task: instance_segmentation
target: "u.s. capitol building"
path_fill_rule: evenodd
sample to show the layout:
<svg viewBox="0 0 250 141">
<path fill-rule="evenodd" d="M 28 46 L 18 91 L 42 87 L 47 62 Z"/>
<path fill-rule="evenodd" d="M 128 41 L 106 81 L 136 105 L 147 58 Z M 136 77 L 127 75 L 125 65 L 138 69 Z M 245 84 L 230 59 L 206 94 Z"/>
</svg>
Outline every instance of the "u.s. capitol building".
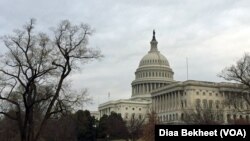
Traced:
<svg viewBox="0 0 250 141">
<path fill-rule="evenodd" d="M 230 119 L 234 119 L 243 118 L 248 119 L 249 117 L 244 115 L 236 114 L 233 110 L 229 108 L 224 106 L 223 102 L 225 98 L 231 94 L 241 92 L 241 85 L 235 83 L 231 83 L 221 82 L 221 83 L 201 81 L 191 80 L 184 81 L 182 82 L 174 80 L 174 73 L 170 66 L 169 62 L 165 56 L 161 54 L 157 47 L 158 43 L 155 36 L 155 32 L 153 32 L 153 37 L 150 43 L 151 44 L 150 49 L 148 52 L 141 60 L 138 67 L 135 72 L 135 80 L 131 82 L 132 88 L 132 95 L 130 99 L 125 99 L 110 101 L 100 104 L 98 108 L 100 113 L 101 118 L 104 114 L 109 115 L 112 111 L 121 114 L 123 119 L 128 120 L 132 117 L 141 119 L 146 117 L 147 114 L 153 111 L 157 114 L 158 118 L 161 123 L 182 123 L 186 111 L 191 110 L 195 108 L 199 105 L 204 108 L 211 108 L 217 110 L 223 109 L 223 112 L 218 112 L 221 113 L 214 118 L 222 121 L 226 124 Z"/>
</svg>

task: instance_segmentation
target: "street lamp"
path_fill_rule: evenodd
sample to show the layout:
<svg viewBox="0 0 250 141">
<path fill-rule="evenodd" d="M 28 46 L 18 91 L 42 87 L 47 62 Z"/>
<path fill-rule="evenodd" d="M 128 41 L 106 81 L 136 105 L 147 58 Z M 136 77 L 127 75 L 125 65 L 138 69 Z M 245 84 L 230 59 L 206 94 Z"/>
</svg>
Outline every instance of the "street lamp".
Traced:
<svg viewBox="0 0 250 141">
<path fill-rule="evenodd" d="M 97 132 L 96 130 L 98 129 L 96 129 L 97 125 L 95 124 L 93 124 L 94 130 L 94 141 L 98 140 L 97 139 L 97 134 L 96 136 Z"/>
<path fill-rule="evenodd" d="M 109 141 L 109 134 L 107 134 L 107 141 Z"/>
</svg>

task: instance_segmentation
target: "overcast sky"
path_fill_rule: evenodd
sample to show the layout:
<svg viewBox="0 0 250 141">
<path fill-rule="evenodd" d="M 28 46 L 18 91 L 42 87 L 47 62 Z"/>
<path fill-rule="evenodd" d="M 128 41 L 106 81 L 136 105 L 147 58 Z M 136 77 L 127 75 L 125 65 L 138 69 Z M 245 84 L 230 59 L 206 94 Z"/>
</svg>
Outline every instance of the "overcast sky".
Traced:
<svg viewBox="0 0 250 141">
<path fill-rule="evenodd" d="M 82 66 L 80 71 L 73 74 L 70 79 L 75 90 L 80 90 L 84 88 L 88 88 L 89 94 L 93 99 L 93 104 L 89 105 L 83 105 L 82 109 L 97 110 L 98 104 L 111 100 L 129 98 L 131 95 L 131 83 L 135 78 L 134 73 L 139 64 L 140 59 L 149 51 L 153 28 L 156 30 L 156 38 L 158 42 L 158 47 L 161 53 L 166 56 L 174 73 L 174 79 L 181 81 L 186 80 L 186 59 L 188 56 L 189 68 L 189 79 L 195 80 L 212 81 L 220 82 L 225 81 L 217 77 L 217 74 L 225 67 L 234 63 L 246 53 L 250 51 L 250 0 L 143 0 L 40 0 L 0 0 L 0 35 L 9 34 L 15 29 L 19 28 L 31 18 L 37 18 L 37 29 L 42 31 L 49 32 L 49 28 L 55 26 L 62 20 L 67 19 L 76 24 L 81 22 L 90 24 L 96 31 L 90 39 L 89 47 L 96 47 L 102 50 L 102 54 L 105 56 L 102 60 L 91 62 Z M 4 47 L 0 43 L 2 51 Z M 110 92 L 110 98 L 107 97 Z"/>
</svg>

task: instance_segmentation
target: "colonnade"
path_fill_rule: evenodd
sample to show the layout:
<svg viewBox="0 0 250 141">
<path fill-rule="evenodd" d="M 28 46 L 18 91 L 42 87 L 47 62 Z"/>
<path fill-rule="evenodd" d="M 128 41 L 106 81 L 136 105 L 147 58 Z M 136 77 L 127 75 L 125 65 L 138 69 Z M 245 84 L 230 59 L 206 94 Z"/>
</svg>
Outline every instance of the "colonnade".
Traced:
<svg viewBox="0 0 250 141">
<path fill-rule="evenodd" d="M 181 108 L 187 106 L 187 100 L 182 98 L 183 94 L 183 92 L 181 91 L 174 91 L 172 92 L 166 93 L 161 95 L 155 96 L 152 97 L 152 102 L 153 110 L 157 113 L 167 112 L 173 110 Z"/>
<path fill-rule="evenodd" d="M 164 83 L 145 83 L 141 84 L 137 84 L 132 86 L 132 94 L 135 95 L 149 93 L 153 90 L 157 88 L 158 88 L 162 87 L 167 84 Z"/>
</svg>

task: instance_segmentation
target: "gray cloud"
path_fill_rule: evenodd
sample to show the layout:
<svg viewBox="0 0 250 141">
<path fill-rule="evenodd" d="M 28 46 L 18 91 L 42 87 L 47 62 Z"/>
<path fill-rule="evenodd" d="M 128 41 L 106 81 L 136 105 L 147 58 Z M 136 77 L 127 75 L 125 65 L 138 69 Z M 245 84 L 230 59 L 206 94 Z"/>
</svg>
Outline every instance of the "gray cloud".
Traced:
<svg viewBox="0 0 250 141">
<path fill-rule="evenodd" d="M 100 48 L 105 56 L 101 61 L 94 61 L 81 66 L 81 70 L 71 76 L 73 88 L 79 90 L 83 88 L 88 88 L 90 94 L 93 98 L 95 104 L 85 107 L 91 110 L 97 110 L 97 104 L 107 101 L 109 91 L 111 95 L 110 99 L 130 98 L 131 92 L 130 84 L 134 78 L 134 73 L 138 65 L 141 58 L 148 52 L 152 35 L 152 30 L 155 29 L 160 51 L 167 57 L 175 73 L 175 80 L 186 80 L 186 57 L 188 57 L 189 63 L 189 78 L 192 79 L 212 81 L 224 81 L 216 76 L 223 68 L 233 63 L 242 56 L 245 52 L 249 52 L 250 39 L 250 2 L 246 0 L 241 1 L 235 0 L 213 0 L 209 1 L 199 0 L 191 0 L 187 1 L 179 0 L 160 0 L 156 1 L 146 0 L 142 1 L 128 0 L 123 0 L 119 1 L 113 0 L 55 0 L 51 1 L 47 0 L 40 1 L 30 0 L 2 0 L 0 3 L 0 30 L 2 35 L 11 33 L 13 29 L 21 27 L 28 19 L 33 17 L 37 19 L 37 30 L 48 32 L 48 28 L 54 26 L 61 20 L 68 19 L 74 23 L 84 22 L 89 24 L 96 30 L 95 34 L 91 37 L 89 46 Z M 4 45 L 1 44 L 1 51 Z"/>
</svg>

